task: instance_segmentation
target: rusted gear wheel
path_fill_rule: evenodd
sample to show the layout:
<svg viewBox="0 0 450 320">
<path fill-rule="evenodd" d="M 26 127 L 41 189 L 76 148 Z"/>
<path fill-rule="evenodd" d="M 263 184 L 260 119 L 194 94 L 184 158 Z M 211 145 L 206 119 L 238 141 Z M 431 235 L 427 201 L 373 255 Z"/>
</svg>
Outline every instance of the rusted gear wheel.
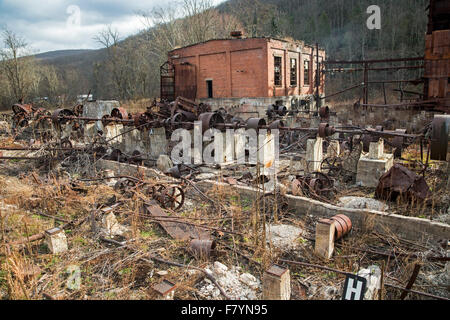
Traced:
<svg viewBox="0 0 450 320">
<path fill-rule="evenodd" d="M 329 178 L 329 176 L 321 172 L 314 172 L 313 175 L 312 173 L 313 177 L 309 182 L 309 188 L 318 195 L 320 195 L 328 191 L 332 191 L 334 185 L 333 181 Z"/>
<path fill-rule="evenodd" d="M 323 172 L 327 172 L 327 176 L 334 177 L 338 177 L 342 169 L 342 158 L 338 157 L 327 157 L 322 161 L 321 166 L 321 171 Z"/>
<path fill-rule="evenodd" d="M 161 195 L 160 202 L 163 208 L 175 210 L 178 210 L 183 206 L 185 198 L 185 194 L 182 188 L 181 187 L 172 185 L 173 186 L 168 186 L 162 191 Z"/>
</svg>

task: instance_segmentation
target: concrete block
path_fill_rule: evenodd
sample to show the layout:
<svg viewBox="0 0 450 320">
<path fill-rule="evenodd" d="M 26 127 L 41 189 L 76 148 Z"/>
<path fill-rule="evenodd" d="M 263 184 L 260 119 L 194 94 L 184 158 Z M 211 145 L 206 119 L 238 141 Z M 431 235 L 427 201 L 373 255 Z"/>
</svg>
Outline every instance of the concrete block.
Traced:
<svg viewBox="0 0 450 320">
<path fill-rule="evenodd" d="M 157 167 L 159 171 L 165 172 L 174 166 L 169 156 L 165 155 L 160 155 L 157 160 Z"/>
<path fill-rule="evenodd" d="M 266 270 L 263 276 L 263 300 L 290 300 L 291 291 L 290 280 L 290 273 L 289 269 L 273 264 L 268 270 Z"/>
<path fill-rule="evenodd" d="M 375 265 L 371 265 L 366 269 L 361 269 L 358 273 L 357 275 L 366 279 L 367 281 L 366 290 L 364 294 L 364 300 L 377 300 L 378 298 L 379 290 L 381 286 L 381 271 L 379 267 Z"/>
<path fill-rule="evenodd" d="M 322 219 L 317 222 L 316 228 L 315 241 L 315 253 L 326 259 L 331 259 L 334 249 L 335 231 L 335 226 L 332 220 L 328 219 Z"/>
<path fill-rule="evenodd" d="M 366 187 L 377 187 L 379 182 L 379 178 L 392 167 L 394 162 L 394 158 L 392 154 L 384 154 L 382 158 L 378 159 L 370 159 L 368 155 L 362 155 L 358 163 L 357 169 L 356 184 Z"/>
<path fill-rule="evenodd" d="M 336 157 L 340 155 L 340 145 L 339 141 L 335 140 L 331 140 L 327 149 L 327 157 Z"/>
<path fill-rule="evenodd" d="M 152 128 L 149 132 L 149 142 L 150 146 L 149 151 L 149 155 L 151 158 L 155 158 L 162 154 L 167 154 L 167 149 L 168 143 L 166 137 L 166 132 L 164 127 L 160 127 L 162 128 Z"/>
<path fill-rule="evenodd" d="M 311 172 L 320 171 L 321 163 L 323 159 L 323 139 L 319 137 L 316 138 L 318 139 L 308 139 L 307 142 L 306 158 L 307 164 L 307 169 L 306 167 L 307 172 Z"/>
<path fill-rule="evenodd" d="M 384 153 L 384 141 L 385 140 L 381 139 L 377 142 L 371 142 L 369 145 L 369 158 L 372 159 L 380 159 L 383 157 Z"/>
<path fill-rule="evenodd" d="M 122 143 L 123 135 L 120 134 L 123 132 L 123 125 L 121 124 L 111 123 L 106 126 L 104 126 L 104 138 L 107 140 L 113 139 L 110 142 L 112 146 L 117 147 Z"/>
<path fill-rule="evenodd" d="M 67 239 L 63 229 L 57 228 L 51 228 L 53 229 L 46 230 L 45 233 L 45 239 L 49 249 L 50 249 L 51 253 L 56 254 L 62 253 L 68 250 Z"/>
</svg>

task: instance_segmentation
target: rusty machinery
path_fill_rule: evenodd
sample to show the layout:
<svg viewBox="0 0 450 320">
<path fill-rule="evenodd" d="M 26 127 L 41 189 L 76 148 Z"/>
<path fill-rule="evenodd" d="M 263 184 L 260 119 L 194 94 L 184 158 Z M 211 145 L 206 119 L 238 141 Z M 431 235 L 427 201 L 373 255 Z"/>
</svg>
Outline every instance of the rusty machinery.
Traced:
<svg viewBox="0 0 450 320">
<path fill-rule="evenodd" d="M 363 147 L 367 152 L 370 142 L 376 141 L 381 137 L 385 138 L 388 144 L 394 148 L 396 157 L 400 157 L 402 148 L 413 140 L 426 138 L 424 134 L 409 135 L 405 129 L 398 129 L 394 131 L 388 131 L 379 126 L 374 129 L 364 129 L 356 127 L 347 128 L 343 127 L 334 128 L 326 122 L 329 118 L 330 110 L 327 106 L 321 107 L 318 112 L 321 122 L 317 128 L 286 127 L 282 119 L 277 119 L 267 124 L 265 118 L 250 118 L 245 121 L 233 118 L 231 122 L 225 122 L 230 119 L 224 114 L 223 110 L 214 112 L 202 112 L 210 110 L 210 106 L 195 103 L 187 99 L 180 97 L 172 103 L 162 102 L 156 103 L 145 112 L 139 112 L 135 114 L 129 114 L 123 107 L 113 109 L 110 115 L 105 115 L 101 118 L 92 118 L 78 116 L 82 111 L 82 105 L 75 106 L 74 110 L 66 109 L 57 109 L 50 116 L 46 110 L 34 110 L 31 105 L 14 105 L 13 110 L 16 123 L 22 126 L 27 126 L 29 120 L 37 117 L 44 122 L 50 119 L 56 128 L 60 127 L 62 124 L 73 123 L 73 130 L 80 130 L 79 121 L 101 121 L 105 125 L 113 123 L 120 123 L 126 126 L 130 126 L 140 130 L 158 127 L 164 127 L 169 131 L 179 128 L 193 129 L 193 121 L 199 120 L 202 124 L 203 132 L 211 128 L 222 130 L 228 128 L 235 129 L 239 128 L 261 130 L 279 129 L 282 137 L 286 132 L 303 132 L 325 138 L 338 133 L 342 136 L 345 134 L 362 136 Z M 448 122 L 438 119 L 431 124 L 431 149 L 432 159 L 444 159 L 447 148 L 447 140 L 444 133 L 448 131 Z M 331 171 L 330 175 L 335 176 L 340 167 L 339 159 L 327 159 L 323 165 Z M 351 148 L 351 144 L 340 138 L 344 145 Z M 159 109 L 154 112 L 153 107 Z M 173 115 L 168 118 L 163 118 L 169 115 Z M 134 155 L 137 160 L 139 155 Z"/>
<path fill-rule="evenodd" d="M 183 206 L 185 199 L 185 193 L 183 187 L 179 185 L 167 183 L 150 184 L 139 179 L 130 177 L 120 179 L 115 185 L 114 189 L 122 193 L 127 196 L 131 196 L 132 193 L 138 190 L 139 187 L 142 187 L 142 191 L 146 196 L 151 198 L 159 203 L 164 209 L 179 210 Z"/>
</svg>

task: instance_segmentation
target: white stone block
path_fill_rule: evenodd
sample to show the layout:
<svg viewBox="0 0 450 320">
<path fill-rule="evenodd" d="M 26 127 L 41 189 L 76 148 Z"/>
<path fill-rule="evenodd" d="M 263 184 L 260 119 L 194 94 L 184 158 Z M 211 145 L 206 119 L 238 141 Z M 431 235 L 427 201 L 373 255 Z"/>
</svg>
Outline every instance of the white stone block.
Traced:
<svg viewBox="0 0 450 320">
<path fill-rule="evenodd" d="M 384 153 L 384 141 L 385 140 L 381 139 L 377 142 L 371 142 L 369 145 L 369 158 L 372 159 L 380 159 L 383 157 Z"/>
<path fill-rule="evenodd" d="M 371 265 L 366 269 L 362 269 L 358 272 L 358 276 L 365 278 L 367 281 L 366 290 L 364 296 L 364 300 L 374 300 L 378 299 L 379 290 L 381 285 L 381 271 L 379 267 L 375 265 Z"/>
<path fill-rule="evenodd" d="M 315 138 L 317 139 L 308 139 L 307 142 L 306 158 L 307 164 L 307 169 L 306 167 L 307 172 L 311 172 L 320 171 L 321 165 L 321 163 L 323 159 L 323 139 L 319 137 Z"/>
<path fill-rule="evenodd" d="M 68 250 L 67 239 L 64 230 L 63 230 L 59 228 L 51 228 L 53 229 L 46 230 L 45 233 L 45 239 L 48 246 L 50 250 L 53 254 L 57 254 L 62 253 Z"/>
</svg>

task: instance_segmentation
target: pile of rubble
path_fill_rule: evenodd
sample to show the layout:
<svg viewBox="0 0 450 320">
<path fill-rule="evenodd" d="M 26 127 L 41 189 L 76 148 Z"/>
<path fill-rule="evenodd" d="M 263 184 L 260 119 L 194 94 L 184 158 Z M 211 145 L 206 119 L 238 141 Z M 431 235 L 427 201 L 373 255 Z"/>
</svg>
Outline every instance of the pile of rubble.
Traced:
<svg viewBox="0 0 450 320">
<path fill-rule="evenodd" d="M 234 300 L 255 300 L 260 297 L 261 283 L 258 279 L 249 273 L 242 273 L 242 268 L 238 266 L 234 266 L 230 268 L 217 261 L 212 265 L 208 266 L 205 270 L 212 275 L 227 294 Z M 210 299 L 221 299 L 221 294 L 218 288 L 207 278 L 206 278 L 198 284 L 199 293 L 203 298 Z"/>
</svg>

